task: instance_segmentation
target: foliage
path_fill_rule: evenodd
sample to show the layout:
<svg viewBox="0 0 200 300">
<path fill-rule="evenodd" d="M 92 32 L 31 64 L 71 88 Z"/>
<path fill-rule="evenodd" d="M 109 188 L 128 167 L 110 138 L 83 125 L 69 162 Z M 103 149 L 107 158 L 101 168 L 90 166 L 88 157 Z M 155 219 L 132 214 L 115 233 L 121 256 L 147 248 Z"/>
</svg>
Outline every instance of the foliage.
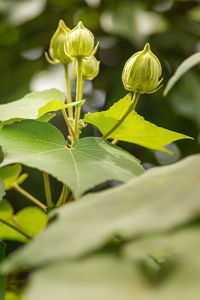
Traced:
<svg viewBox="0 0 200 300">
<path fill-rule="evenodd" d="M 199 231 L 200 155 L 191 155 L 199 151 L 199 75 L 198 71 L 199 57 L 198 47 L 199 33 L 199 4 L 195 1 L 130 1 L 99 1 L 89 0 L 81 1 L 49 0 L 20 2 L 7 1 L 0 6 L 2 16 L 0 45 L 2 77 L 0 83 L 2 103 L 0 110 L 0 299 L 5 300 L 87 299 L 124 300 L 135 299 L 178 300 L 199 299 Z M 157 92 L 162 76 L 169 80 L 163 93 L 169 101 L 163 101 L 162 90 Z M 122 81 L 126 90 L 134 93 L 123 96 Z M 175 162 L 181 160 L 168 166 L 154 166 Z M 48 67 L 43 57 L 52 65 Z M 175 142 L 183 139 L 192 139 L 188 141 Z M 69 29 L 63 20 L 68 20 Z M 56 22 L 58 27 L 53 35 Z M 31 206 L 27 206 L 27 201 L 31 201 Z M 100 71 L 98 78 L 93 81 Z"/>
</svg>

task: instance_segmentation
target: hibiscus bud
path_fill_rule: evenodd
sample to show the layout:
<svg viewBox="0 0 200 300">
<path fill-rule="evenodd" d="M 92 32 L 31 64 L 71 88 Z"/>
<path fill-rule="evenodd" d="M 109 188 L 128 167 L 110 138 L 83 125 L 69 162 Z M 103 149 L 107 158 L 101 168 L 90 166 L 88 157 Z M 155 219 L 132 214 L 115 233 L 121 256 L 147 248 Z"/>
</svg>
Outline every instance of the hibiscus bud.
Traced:
<svg viewBox="0 0 200 300">
<path fill-rule="evenodd" d="M 122 77 L 122 81 L 126 90 L 142 94 L 149 93 L 153 93 L 162 86 L 160 86 L 162 79 L 160 81 L 159 79 L 162 73 L 161 65 L 157 57 L 151 52 L 149 44 L 146 44 L 143 51 L 138 52 L 133 55 L 126 63 L 123 70 Z"/>
<path fill-rule="evenodd" d="M 61 20 L 60 19 L 59 24 L 50 42 L 49 55 L 51 56 L 49 57 L 47 51 L 45 54 L 47 61 L 52 64 L 60 64 L 58 63 L 66 64 L 71 63 L 71 59 L 67 54 L 65 51 L 65 43 L 67 35 L 70 31 L 70 30 L 65 24 L 63 20 Z"/>
<path fill-rule="evenodd" d="M 66 41 L 66 51 L 67 53 L 71 58 L 84 57 L 90 56 L 94 54 L 94 37 L 92 33 L 85 27 L 84 26 L 82 22 L 80 21 L 76 27 L 68 33 L 68 35 Z"/>
<path fill-rule="evenodd" d="M 87 80 L 92 80 L 98 75 L 99 71 L 99 66 L 100 62 L 96 60 L 97 59 L 93 56 L 82 59 L 84 60 L 83 61 L 83 78 Z M 77 60 L 74 60 L 73 63 L 73 70 L 76 76 L 77 76 Z"/>
</svg>

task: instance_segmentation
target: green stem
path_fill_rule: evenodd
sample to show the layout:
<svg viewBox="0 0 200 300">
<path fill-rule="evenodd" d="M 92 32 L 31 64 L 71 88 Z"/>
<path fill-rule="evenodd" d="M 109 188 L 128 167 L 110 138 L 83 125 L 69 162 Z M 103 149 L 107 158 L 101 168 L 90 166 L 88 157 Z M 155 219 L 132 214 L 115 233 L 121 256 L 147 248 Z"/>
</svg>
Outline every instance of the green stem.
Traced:
<svg viewBox="0 0 200 300">
<path fill-rule="evenodd" d="M 82 77 L 83 69 L 83 59 L 82 57 L 78 57 L 77 62 L 77 77 L 76 94 L 76 101 L 78 101 L 82 100 L 83 90 L 83 75 Z M 80 112 L 81 108 L 78 106 L 76 106 L 75 111 L 75 126 L 74 130 L 75 134 L 75 139 L 76 141 L 79 137 L 79 126 Z"/>
<path fill-rule="evenodd" d="M 72 138 L 73 140 L 75 137 L 75 133 L 73 129 L 72 125 L 69 119 L 65 110 L 65 109 L 60 110 L 62 111 L 62 114 L 64 119 L 66 123 Z"/>
<path fill-rule="evenodd" d="M 50 185 L 49 176 L 46 172 L 43 172 L 43 176 L 44 184 L 45 192 L 47 207 L 49 207 L 53 206 L 52 196 L 51 193 L 51 189 Z"/>
<path fill-rule="evenodd" d="M 69 64 L 65 64 L 64 66 L 65 72 L 66 87 L 67 97 L 67 102 L 68 104 L 72 103 L 71 90 L 70 85 L 69 70 Z M 70 120 L 71 119 L 73 119 L 73 109 L 72 107 L 68 107 L 68 112 Z"/>
<path fill-rule="evenodd" d="M 109 137 L 122 123 L 129 115 L 134 109 L 139 99 L 140 95 L 139 93 L 134 93 L 134 95 L 132 101 L 132 102 L 126 112 L 121 118 L 104 136 L 103 134 L 103 139 L 105 139 L 109 138 Z"/>
<path fill-rule="evenodd" d="M 63 205 L 66 201 L 68 195 L 70 191 L 68 187 L 65 185 L 64 184 L 59 198 L 57 202 L 56 206 L 60 206 Z"/>
<path fill-rule="evenodd" d="M 37 199 L 33 196 L 23 189 L 16 183 L 15 183 L 13 187 L 14 187 L 14 189 L 18 191 L 21 194 L 31 201 L 35 203 L 35 204 L 41 208 L 46 211 L 46 209 L 47 207 Z"/>
<path fill-rule="evenodd" d="M 29 240 L 31 240 L 31 237 L 24 232 L 22 231 L 18 228 L 11 224 L 0 218 L 0 222 L 3 223 L 3 224 L 8 226 L 14 230 L 21 234 Z"/>
</svg>

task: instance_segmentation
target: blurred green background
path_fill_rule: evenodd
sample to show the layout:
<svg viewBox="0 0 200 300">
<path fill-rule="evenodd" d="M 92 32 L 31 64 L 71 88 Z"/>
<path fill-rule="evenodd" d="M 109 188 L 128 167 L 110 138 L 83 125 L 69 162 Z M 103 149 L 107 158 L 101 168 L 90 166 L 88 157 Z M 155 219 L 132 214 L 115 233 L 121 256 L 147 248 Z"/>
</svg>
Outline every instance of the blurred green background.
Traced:
<svg viewBox="0 0 200 300">
<path fill-rule="evenodd" d="M 160 59 L 163 68 L 164 86 L 181 62 L 189 56 L 200 50 L 200 1 L 170 0 L 72 0 L 0 0 L 0 94 L 1 104 L 18 99 L 28 92 L 54 87 L 65 90 L 62 66 L 49 66 L 44 57 L 44 51 L 48 50 L 50 39 L 57 26 L 59 19 L 63 19 L 69 28 L 73 28 L 80 19 L 94 34 L 96 41 L 100 41 L 99 49 L 96 56 L 101 62 L 99 76 L 92 82 L 86 82 L 84 97 L 87 101 L 84 107 L 84 112 L 93 112 L 108 108 L 112 104 L 126 94 L 121 81 L 121 74 L 125 61 L 135 52 L 141 50 L 146 42 L 150 42 L 152 50 Z M 133 144 L 123 143 L 118 144 L 140 159 L 146 168 L 172 163 L 186 156 L 199 152 L 200 104 L 200 69 L 196 67 L 186 74 L 176 85 L 167 97 L 163 97 L 163 88 L 154 94 L 142 96 L 136 111 L 154 124 L 195 137 L 195 141 L 184 140 L 170 146 L 175 155 L 171 156 L 165 153 L 149 150 Z M 30 177 L 23 186 L 42 200 L 43 187 L 41 174 L 37 171 L 31 171 Z M 82 136 L 93 135 L 99 135 L 98 131 L 92 126 L 86 126 Z M 65 125 L 60 115 L 53 121 L 61 130 L 65 130 Z M 53 185 L 55 195 L 60 191 L 60 184 Z M 6 196 L 15 199 L 16 195 L 11 191 Z M 25 205 L 21 198 L 19 206 Z M 73 80 L 72 85 L 74 90 L 75 84 Z"/>
</svg>

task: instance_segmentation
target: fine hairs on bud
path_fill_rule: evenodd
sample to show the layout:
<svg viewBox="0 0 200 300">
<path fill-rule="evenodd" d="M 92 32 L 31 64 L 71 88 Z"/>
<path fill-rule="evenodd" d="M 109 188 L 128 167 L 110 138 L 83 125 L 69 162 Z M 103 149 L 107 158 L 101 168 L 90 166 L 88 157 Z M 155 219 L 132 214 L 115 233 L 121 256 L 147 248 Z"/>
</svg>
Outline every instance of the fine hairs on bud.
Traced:
<svg viewBox="0 0 200 300">
<path fill-rule="evenodd" d="M 158 59 L 152 52 L 150 48 L 150 44 L 148 42 L 142 51 L 135 53 L 126 63 L 123 70 L 122 77 L 122 81 L 126 90 L 142 94 L 149 93 L 153 93 L 161 87 L 160 84 L 162 80 L 160 77 L 162 73 L 162 68 L 160 63 Z"/>
</svg>

